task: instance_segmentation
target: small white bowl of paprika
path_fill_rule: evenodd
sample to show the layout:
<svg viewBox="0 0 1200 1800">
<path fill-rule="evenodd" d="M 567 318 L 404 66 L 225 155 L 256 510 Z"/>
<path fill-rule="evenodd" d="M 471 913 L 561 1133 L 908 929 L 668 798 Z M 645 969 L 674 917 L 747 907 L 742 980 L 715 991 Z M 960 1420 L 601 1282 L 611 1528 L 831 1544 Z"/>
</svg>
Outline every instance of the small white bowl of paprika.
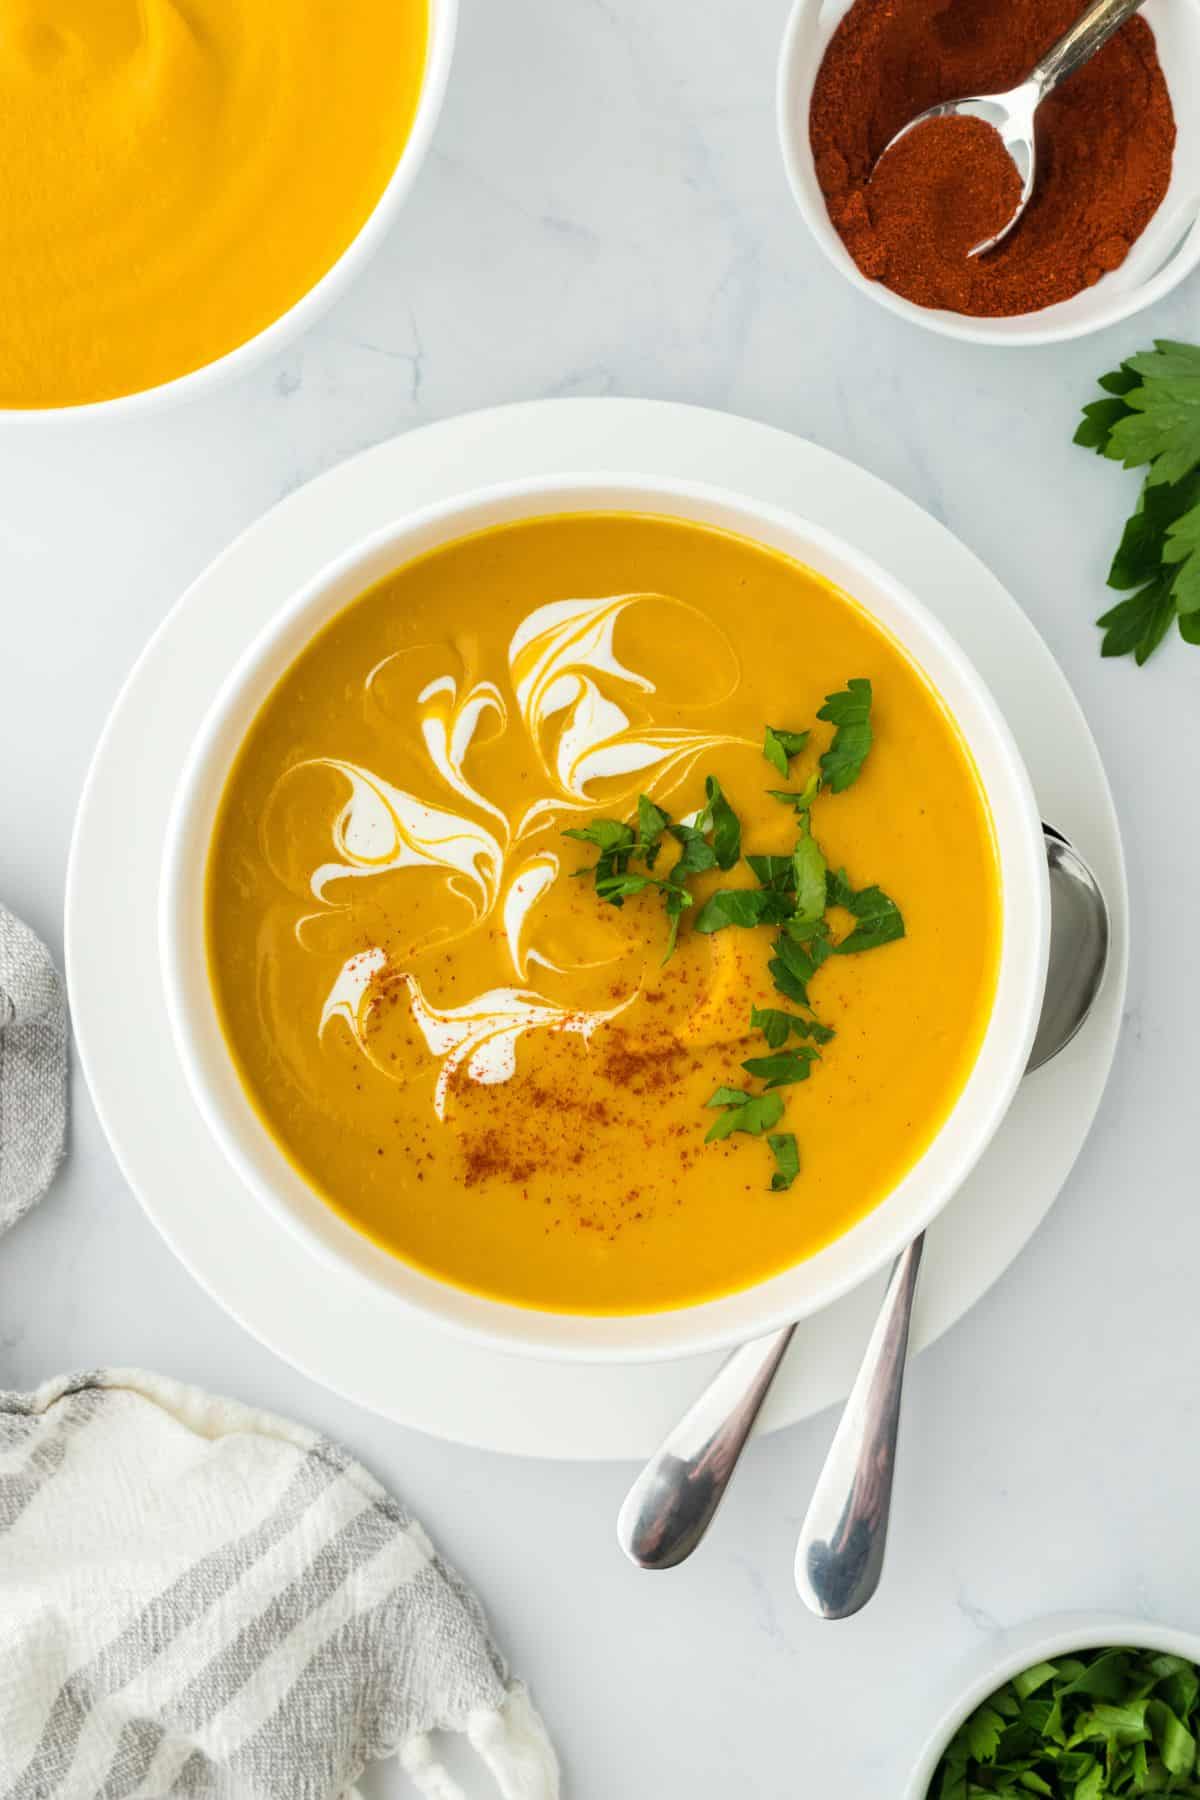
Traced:
<svg viewBox="0 0 1200 1800">
<path fill-rule="evenodd" d="M 885 263 L 888 251 L 855 227 L 869 224 L 862 179 L 863 153 L 877 155 L 896 128 L 937 100 L 1016 84 L 1048 45 L 1037 41 L 1037 25 L 1051 41 L 1082 8 L 1083 0 L 1031 0 L 978 17 L 978 0 L 939 10 L 927 0 L 897 0 L 885 13 L 898 22 L 881 36 L 901 58 L 892 71 L 870 57 L 882 40 L 877 30 L 838 32 L 857 0 L 797 0 L 786 30 L 778 79 L 778 123 L 785 166 L 799 210 L 820 248 L 845 277 L 888 310 L 945 336 L 976 343 L 1037 345 L 1084 336 L 1128 317 L 1171 291 L 1200 264 L 1200 112 L 1193 99 L 1193 72 L 1200 64 L 1200 0 L 1149 0 L 1141 15 L 1152 32 L 1167 95 L 1138 49 L 1139 20 L 1133 38 L 1107 47 L 1090 71 L 1080 71 L 1051 101 L 1052 155 L 1042 155 L 1042 179 L 1062 187 L 1072 176 L 1072 163 L 1094 172 L 1096 146 L 1088 128 L 1114 129 L 1103 80 L 1128 76 L 1118 102 L 1147 128 L 1109 141 L 1112 180 L 1088 190 L 1084 219 L 1068 204 L 1054 215 L 1030 216 L 977 279 L 968 282 L 954 309 L 938 302 L 937 272 L 924 268 L 917 243 L 891 244 L 901 264 L 893 278 L 920 301 L 866 272 Z M 1061 216 L 1062 232 L 1043 240 L 1041 258 L 1030 257 L 1029 230 L 1045 232 Z M 990 81 L 978 79 L 979 41 L 991 37 L 988 50 Z M 836 34 L 840 69 L 821 70 Z M 916 68 L 911 111 L 898 91 Z M 1176 129 L 1172 152 L 1164 101 L 1168 98 Z M 1023 42 L 1021 16 L 1033 20 L 1032 43 Z M 1114 70 L 1099 61 L 1112 50 L 1124 58 Z M 1162 196 L 1141 230 L 1146 207 Z"/>
</svg>

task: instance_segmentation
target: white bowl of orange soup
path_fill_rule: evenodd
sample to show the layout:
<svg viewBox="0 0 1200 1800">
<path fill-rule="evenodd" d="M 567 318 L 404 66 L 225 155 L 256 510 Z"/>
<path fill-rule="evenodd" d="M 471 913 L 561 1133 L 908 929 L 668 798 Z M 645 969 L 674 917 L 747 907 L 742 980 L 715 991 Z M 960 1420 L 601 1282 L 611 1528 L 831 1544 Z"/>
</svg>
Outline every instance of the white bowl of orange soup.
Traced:
<svg viewBox="0 0 1200 1800">
<path fill-rule="evenodd" d="M 458 0 L 295 0 L 283 9 L 268 0 L 108 0 L 16 0 L 0 34 L 0 157 L 5 169 L 5 203 L 0 223 L 0 417 L 141 411 L 197 393 L 280 349 L 338 297 L 390 231 L 429 148 L 448 79 Z"/>
<path fill-rule="evenodd" d="M 183 776 L 168 832 L 161 890 L 162 961 L 176 1045 L 197 1103 L 248 1195 L 312 1248 L 441 1324 L 511 1351 L 589 1359 L 654 1358 L 723 1346 L 823 1308 L 880 1268 L 952 1198 L 1006 1114 L 1024 1069 L 1040 1010 L 1048 948 L 1048 889 L 1039 812 L 1013 736 L 971 663 L 917 598 L 853 548 L 800 518 L 715 489 L 616 476 L 521 481 L 401 519 L 318 574 L 253 644 L 216 697 Z"/>
</svg>

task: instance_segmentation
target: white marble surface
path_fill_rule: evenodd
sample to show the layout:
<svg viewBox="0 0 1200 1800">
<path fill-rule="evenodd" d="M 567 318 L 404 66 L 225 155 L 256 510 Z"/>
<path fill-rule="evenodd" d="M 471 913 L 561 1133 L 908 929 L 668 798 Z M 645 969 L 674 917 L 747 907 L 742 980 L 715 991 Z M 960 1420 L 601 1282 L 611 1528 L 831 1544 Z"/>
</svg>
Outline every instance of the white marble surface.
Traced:
<svg viewBox="0 0 1200 1800">
<path fill-rule="evenodd" d="M 354 290 L 301 345 L 235 386 L 155 421 L 0 431 L 0 893 L 58 949 L 70 823 L 92 746 L 126 669 L 184 584 L 247 522 L 300 482 L 378 439 L 478 405 L 552 394 L 637 393 L 723 406 L 814 437 L 893 482 L 945 521 L 992 565 L 1032 615 L 1074 681 L 1109 765 L 1126 833 L 1135 911 L 1129 1018 L 1103 1115 L 1068 1189 L 1028 1251 L 966 1321 L 914 1366 L 890 1568 L 878 1602 L 853 1624 L 819 1625 L 790 1588 L 794 1534 L 832 1424 L 827 1416 L 756 1446 L 705 1551 L 679 1573 L 639 1577 L 620 1560 L 611 1525 L 630 1470 L 517 1461 L 448 1447 L 371 1418 L 289 1371 L 222 1314 L 173 1260 L 124 1186 L 78 1081 L 70 1160 L 47 1201 L 0 1246 L 0 1384 L 29 1385 L 67 1365 L 139 1363 L 303 1417 L 344 1440 L 407 1498 L 482 1592 L 517 1667 L 527 1674 L 561 1744 L 574 1800 L 701 1800 L 819 1794 L 850 1800 L 896 1794 L 943 1681 L 999 1627 L 1041 1612 L 1097 1605 L 1200 1626 L 1200 1572 L 1191 1537 L 1200 1460 L 1195 1373 L 1200 1220 L 1195 1177 L 1197 972 L 1192 915 L 1200 878 L 1196 806 L 1200 656 L 1173 640 L 1147 670 L 1101 663 L 1093 625 L 1120 509 L 1132 503 L 1135 480 L 1072 449 L 1069 437 L 1095 375 L 1155 335 L 1200 336 L 1195 283 L 1149 315 L 1082 344 L 1026 353 L 981 352 L 913 330 L 846 289 L 801 233 L 776 155 L 771 96 L 785 0 L 464 0 L 460 48 L 436 150 L 390 243 Z"/>
</svg>

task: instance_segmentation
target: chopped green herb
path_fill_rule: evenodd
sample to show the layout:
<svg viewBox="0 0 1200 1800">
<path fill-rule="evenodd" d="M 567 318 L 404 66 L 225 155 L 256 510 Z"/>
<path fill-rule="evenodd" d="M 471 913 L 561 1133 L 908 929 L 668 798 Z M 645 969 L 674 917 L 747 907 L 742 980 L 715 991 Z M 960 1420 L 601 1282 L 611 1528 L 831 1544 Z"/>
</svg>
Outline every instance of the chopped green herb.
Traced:
<svg viewBox="0 0 1200 1800">
<path fill-rule="evenodd" d="M 707 804 L 702 817 L 712 834 L 712 846 L 718 867 L 723 871 L 733 869 L 741 855 L 741 832 L 739 820 L 725 797 L 717 779 L 711 776 L 706 779 Z"/>
<path fill-rule="evenodd" d="M 768 794 L 783 804 L 790 805 L 800 818 L 806 818 L 820 790 L 821 776 L 815 772 L 801 790 L 786 789 L 767 789 Z"/>
<path fill-rule="evenodd" d="M 702 873 L 717 867 L 715 851 L 704 835 L 697 827 L 688 825 L 673 825 L 668 829 L 682 847 L 677 867 L 686 873 Z"/>
<path fill-rule="evenodd" d="M 992 1796 L 1023 1800 L 1030 1794 L 1057 1800 L 1140 1800 L 1140 1796 L 1169 1795 L 1185 1800 L 1200 1796 L 1198 1757 L 1200 1674 L 1188 1660 L 1148 1649 L 1088 1650 L 1039 1664 L 1001 1687 L 966 1719 L 947 1748 L 929 1791 L 929 1800 L 986 1800 Z"/>
<path fill-rule="evenodd" d="M 779 1049 L 792 1033 L 820 1044 L 828 1043 L 836 1035 L 831 1028 L 810 1017 L 805 1017 L 779 1009 L 751 1007 L 750 1028 L 762 1031 L 770 1048 Z"/>
<path fill-rule="evenodd" d="M 1102 614 L 1097 622 L 1104 632 L 1101 651 L 1108 658 L 1132 653 L 1139 665 L 1147 661 L 1175 621 L 1185 642 L 1200 643 L 1200 346 L 1158 339 L 1153 350 L 1130 358 L 1120 369 L 1099 379 L 1109 398 L 1087 404 L 1074 441 L 1125 466 L 1148 468 L 1136 510 L 1127 522 L 1109 574 L 1109 585 L 1118 590 L 1138 590 Z"/>
<path fill-rule="evenodd" d="M 857 780 L 873 742 L 873 732 L 870 717 L 873 696 L 871 682 L 864 678 L 851 678 L 845 690 L 829 695 L 816 716 L 821 720 L 834 724 L 836 728 L 831 747 L 819 758 L 822 777 L 834 793 L 842 792 Z"/>
<path fill-rule="evenodd" d="M 777 1167 L 771 1181 L 771 1190 L 777 1192 L 789 1190 L 799 1172 L 799 1154 L 795 1134 L 789 1133 L 769 1134 L 768 1143 L 776 1162 Z"/>
<path fill-rule="evenodd" d="M 768 1089 L 801 1082 L 808 1079 L 813 1061 L 818 1059 L 818 1052 L 809 1044 L 802 1044 L 796 1048 L 778 1051 L 768 1056 L 749 1058 L 740 1065 L 748 1074 L 765 1081 Z"/>
<path fill-rule="evenodd" d="M 805 938 L 798 937 L 795 930 L 786 927 L 774 941 L 775 956 L 767 964 L 776 988 L 788 998 L 807 1006 L 809 1002 L 807 988 L 808 984 L 833 950 L 822 922 L 808 930 Z"/>
<path fill-rule="evenodd" d="M 845 870 L 827 875 L 828 905 L 843 907 L 859 922 L 848 935 L 834 946 L 834 953 L 841 955 L 857 953 L 876 948 L 905 937 L 905 926 L 899 908 L 877 885 L 856 891 L 849 885 Z"/>
<path fill-rule="evenodd" d="M 823 917 L 826 906 L 826 861 L 816 841 L 808 834 L 798 840 L 792 855 L 795 895 L 795 918 L 802 923 L 814 923 Z"/>
<path fill-rule="evenodd" d="M 669 817 L 644 794 L 638 798 L 638 829 L 642 855 L 648 867 L 652 869 L 659 853 L 663 835 L 669 823 Z"/>
<path fill-rule="evenodd" d="M 609 819 L 597 819 L 582 827 L 565 829 L 562 835 L 597 846 L 604 853 L 631 851 L 637 842 L 636 835 L 629 824 Z"/>
<path fill-rule="evenodd" d="M 803 750 L 810 736 L 810 731 L 791 732 L 768 726 L 765 730 L 763 754 L 767 761 L 784 777 L 788 777 L 790 760 Z"/>
<path fill-rule="evenodd" d="M 708 934 L 730 926 L 749 928 L 765 923 L 778 924 L 792 916 L 795 904 L 793 898 L 785 892 L 768 888 L 750 889 L 717 890 L 704 904 L 695 918 L 695 930 Z"/>
<path fill-rule="evenodd" d="M 783 892 L 793 892 L 795 885 L 795 873 L 791 856 L 748 854 L 746 860 L 761 886 Z"/>
<path fill-rule="evenodd" d="M 759 1095 L 752 1095 L 724 1086 L 718 1089 L 707 1103 L 708 1107 L 723 1109 L 706 1134 L 705 1142 L 722 1140 L 737 1131 L 760 1137 L 779 1121 L 783 1112 L 783 1101 L 778 1092 L 769 1091 Z"/>
</svg>

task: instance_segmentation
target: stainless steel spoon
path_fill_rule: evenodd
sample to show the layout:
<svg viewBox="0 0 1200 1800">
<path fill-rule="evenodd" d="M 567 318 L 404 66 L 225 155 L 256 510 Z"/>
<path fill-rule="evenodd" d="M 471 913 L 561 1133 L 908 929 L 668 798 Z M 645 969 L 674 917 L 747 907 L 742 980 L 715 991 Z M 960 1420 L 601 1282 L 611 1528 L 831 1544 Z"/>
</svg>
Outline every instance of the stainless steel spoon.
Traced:
<svg viewBox="0 0 1200 1800">
<path fill-rule="evenodd" d="M 836 1620 L 854 1615 L 870 1600 L 880 1583 L 886 1546 L 910 1324 L 924 1244 L 923 1233 L 897 1259 L 872 1336 L 802 1525 L 796 1553 L 795 1581 L 802 1600 L 821 1617 Z M 1092 873 L 1062 835 L 1043 825 L 1050 874 L 1052 907 L 1049 967 L 1041 1015 L 1026 1072 L 1031 1073 L 1060 1052 L 1076 1035 L 1089 1013 L 1101 984 L 1108 957 L 1109 927 L 1107 907 Z"/>
<path fill-rule="evenodd" d="M 1013 216 L 998 233 L 974 246 L 969 254 L 974 258 L 992 249 L 1010 234 L 1021 218 L 1032 196 L 1036 175 L 1035 115 L 1039 105 L 1052 91 L 1094 55 L 1132 14 L 1138 11 L 1144 0 L 1093 0 L 1078 20 L 1037 63 L 1025 81 L 1008 92 L 968 97 L 935 105 L 901 128 L 886 145 L 881 157 L 909 132 L 929 120 L 950 117 L 966 117 L 980 120 L 998 131 L 1022 181 L 1022 193 Z"/>
<path fill-rule="evenodd" d="M 909 1319 L 923 1247 L 923 1235 L 897 1260 L 881 1314 L 808 1515 L 797 1561 L 797 1580 L 808 1603 L 827 1617 L 845 1616 L 863 1604 L 878 1583 L 886 1534 Z M 618 1541 L 629 1558 L 644 1569 L 665 1569 L 683 1562 L 701 1541 L 718 1508 L 796 1326 L 790 1325 L 736 1349 L 655 1454 L 629 1491 L 618 1517 Z M 1062 1049 L 1081 1027 L 1098 992 L 1107 958 L 1109 915 L 1092 873 L 1058 831 L 1044 825 L 1052 903 L 1050 963 L 1042 1013 L 1028 1067 L 1034 1070 Z M 859 1598 L 843 1611 L 829 1610 L 834 1595 L 843 1590 Z"/>
</svg>

